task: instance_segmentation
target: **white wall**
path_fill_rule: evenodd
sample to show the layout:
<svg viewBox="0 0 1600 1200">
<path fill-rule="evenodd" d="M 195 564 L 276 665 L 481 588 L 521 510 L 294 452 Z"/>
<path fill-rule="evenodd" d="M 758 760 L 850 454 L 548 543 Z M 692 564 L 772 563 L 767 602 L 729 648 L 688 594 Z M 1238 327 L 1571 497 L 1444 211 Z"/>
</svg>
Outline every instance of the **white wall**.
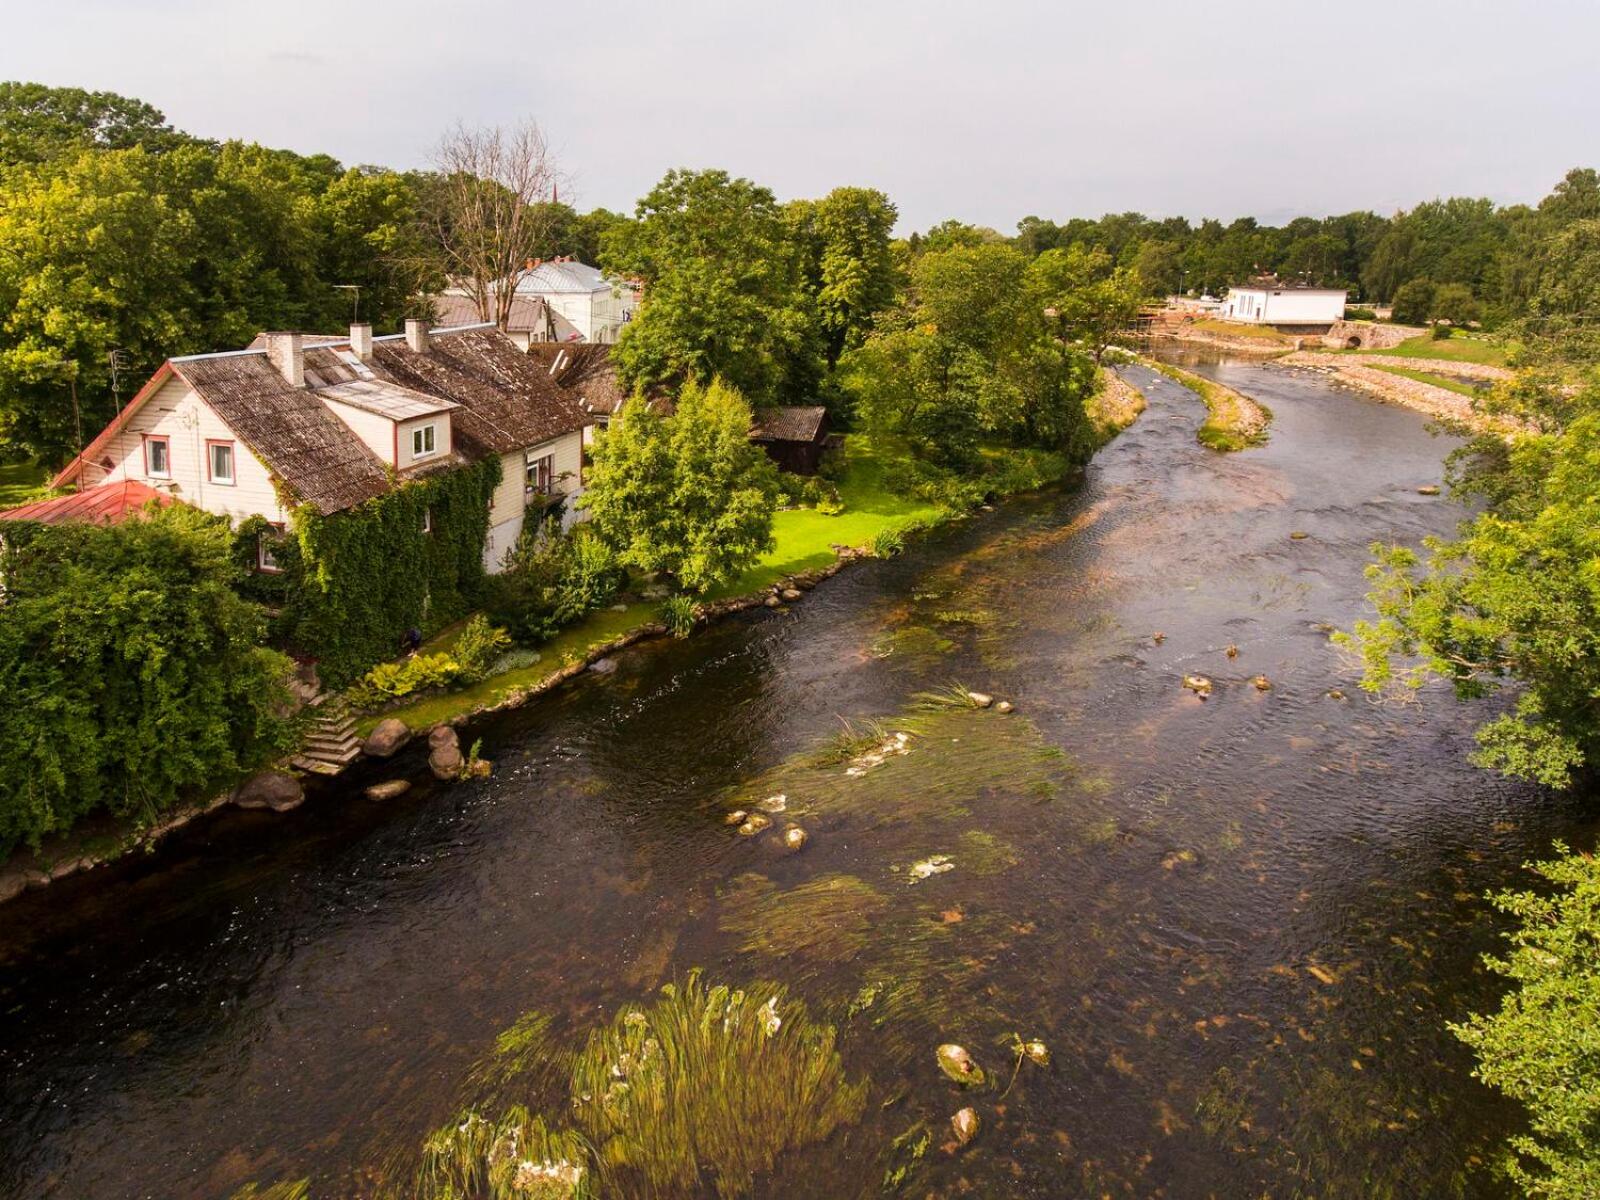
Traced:
<svg viewBox="0 0 1600 1200">
<path fill-rule="evenodd" d="M 1268 294 L 1265 321 L 1277 324 L 1329 324 L 1343 318 L 1346 293 L 1338 291 L 1300 290 L 1287 290 Z"/>
<path fill-rule="evenodd" d="M 351 429 L 381 461 L 394 466 L 396 453 L 395 422 L 388 418 L 325 396 L 319 396 L 323 403 L 337 418 Z"/>
<path fill-rule="evenodd" d="M 415 418 L 398 424 L 398 458 L 395 464 L 401 471 L 418 464 L 432 462 L 449 453 L 451 449 L 451 421 L 448 411 L 423 417 Z M 436 426 L 435 451 L 420 458 L 413 455 L 413 431 L 431 423 Z M 382 456 L 387 461 L 391 457 L 392 451 Z"/>
<path fill-rule="evenodd" d="M 84 470 L 83 487 L 131 478 L 207 511 L 226 515 L 236 523 L 254 514 L 275 522 L 286 522 L 289 517 L 279 500 L 268 469 L 209 406 L 199 401 L 185 382 L 174 376 L 152 396 Z M 235 484 L 222 484 L 207 479 L 207 439 L 233 442 Z M 148 432 L 169 437 L 171 478 L 165 479 L 149 475 L 145 468 L 144 437 Z M 97 464 L 108 455 L 116 464 L 108 471 Z"/>
</svg>

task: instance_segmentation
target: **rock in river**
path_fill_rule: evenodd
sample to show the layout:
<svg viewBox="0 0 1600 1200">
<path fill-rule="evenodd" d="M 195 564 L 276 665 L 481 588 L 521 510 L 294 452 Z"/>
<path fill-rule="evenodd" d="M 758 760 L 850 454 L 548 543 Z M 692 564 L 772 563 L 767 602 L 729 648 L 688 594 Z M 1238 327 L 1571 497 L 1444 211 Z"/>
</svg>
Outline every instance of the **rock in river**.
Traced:
<svg viewBox="0 0 1600 1200">
<path fill-rule="evenodd" d="M 1213 689 L 1212 681 L 1207 677 L 1189 674 L 1184 676 L 1182 681 L 1183 687 L 1194 692 L 1202 699 L 1209 697 Z"/>
<path fill-rule="evenodd" d="M 377 800 L 388 800 L 399 796 L 408 791 L 411 785 L 408 780 L 399 779 L 384 781 L 367 787 L 364 794 L 370 799 Z"/>
<path fill-rule="evenodd" d="M 968 691 L 967 695 L 970 702 L 973 706 L 982 709 L 988 709 L 993 703 L 993 697 L 985 693 L 974 691 Z"/>
<path fill-rule="evenodd" d="M 459 742 L 459 738 L 454 728 L 447 725 L 438 725 L 429 733 L 430 752 L 427 764 L 435 777 L 443 782 L 459 778 L 464 761 Z"/>
<path fill-rule="evenodd" d="M 367 755 L 380 758 L 388 758 L 396 753 L 408 743 L 412 736 L 411 728 L 403 721 L 397 718 L 390 717 L 380 721 L 368 736 L 363 744 L 363 750 Z"/>
<path fill-rule="evenodd" d="M 298 777 L 286 771 L 269 770 L 255 773 L 238 786 L 233 795 L 233 803 L 240 808 L 253 809 L 270 809 L 276 812 L 286 812 L 299 806 L 304 801 L 304 792 Z"/>
<path fill-rule="evenodd" d="M 939 1067 L 949 1078 L 963 1086 L 981 1086 L 985 1080 L 985 1074 L 966 1049 L 958 1044 L 948 1043 L 939 1046 L 936 1051 L 936 1055 Z"/>
<path fill-rule="evenodd" d="M 960 1110 L 952 1116 L 951 1123 L 958 1145 L 964 1146 L 971 1142 L 978 1132 L 981 1124 L 980 1120 L 973 1107 L 967 1107 Z"/>
<path fill-rule="evenodd" d="M 792 851 L 800 851 L 806 844 L 809 838 L 806 832 L 801 826 L 790 826 L 784 833 L 783 840 L 786 847 Z"/>
</svg>

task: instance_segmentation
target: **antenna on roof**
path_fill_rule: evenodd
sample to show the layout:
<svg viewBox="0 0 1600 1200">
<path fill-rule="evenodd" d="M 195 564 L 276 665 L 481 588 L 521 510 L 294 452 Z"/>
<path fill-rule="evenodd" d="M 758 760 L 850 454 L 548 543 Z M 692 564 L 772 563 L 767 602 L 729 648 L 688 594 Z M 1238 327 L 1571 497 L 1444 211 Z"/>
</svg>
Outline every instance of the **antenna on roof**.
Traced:
<svg viewBox="0 0 1600 1200">
<path fill-rule="evenodd" d="M 111 374 L 111 386 L 116 412 L 119 417 L 121 412 L 120 391 L 120 375 L 122 371 L 128 369 L 130 362 L 128 352 L 119 348 L 113 348 L 107 356 Z"/>
<path fill-rule="evenodd" d="M 359 306 L 361 285 L 343 284 L 332 285 L 335 290 L 345 290 L 353 292 L 352 324 L 359 323 Z"/>
</svg>

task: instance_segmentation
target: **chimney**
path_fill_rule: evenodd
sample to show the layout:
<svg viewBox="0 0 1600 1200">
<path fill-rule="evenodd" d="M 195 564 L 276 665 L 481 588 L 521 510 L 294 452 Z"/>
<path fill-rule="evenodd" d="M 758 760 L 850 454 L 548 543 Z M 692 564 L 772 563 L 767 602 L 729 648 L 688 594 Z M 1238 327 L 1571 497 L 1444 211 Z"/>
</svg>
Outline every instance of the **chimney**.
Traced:
<svg viewBox="0 0 1600 1200">
<path fill-rule="evenodd" d="M 408 346 L 413 352 L 421 354 L 427 352 L 429 348 L 429 339 L 428 322 L 418 319 L 407 319 L 405 323 L 405 335 Z"/>
<path fill-rule="evenodd" d="M 300 388 L 305 386 L 302 334 L 294 332 L 272 332 L 264 335 L 268 360 L 292 387 Z"/>
<path fill-rule="evenodd" d="M 359 361 L 366 362 L 371 360 L 373 339 L 372 328 L 369 323 L 355 323 L 350 326 L 350 349 Z"/>
</svg>

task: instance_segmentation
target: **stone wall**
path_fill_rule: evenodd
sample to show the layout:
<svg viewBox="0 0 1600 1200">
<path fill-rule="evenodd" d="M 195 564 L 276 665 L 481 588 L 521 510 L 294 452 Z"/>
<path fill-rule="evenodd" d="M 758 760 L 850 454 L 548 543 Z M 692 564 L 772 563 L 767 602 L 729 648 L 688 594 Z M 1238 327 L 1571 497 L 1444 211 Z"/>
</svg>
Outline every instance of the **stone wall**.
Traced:
<svg viewBox="0 0 1600 1200">
<path fill-rule="evenodd" d="M 1411 338 L 1427 333 L 1426 328 L 1359 321 L 1342 320 L 1335 323 L 1323 338 L 1323 344 L 1331 348 L 1390 349 Z"/>
</svg>

